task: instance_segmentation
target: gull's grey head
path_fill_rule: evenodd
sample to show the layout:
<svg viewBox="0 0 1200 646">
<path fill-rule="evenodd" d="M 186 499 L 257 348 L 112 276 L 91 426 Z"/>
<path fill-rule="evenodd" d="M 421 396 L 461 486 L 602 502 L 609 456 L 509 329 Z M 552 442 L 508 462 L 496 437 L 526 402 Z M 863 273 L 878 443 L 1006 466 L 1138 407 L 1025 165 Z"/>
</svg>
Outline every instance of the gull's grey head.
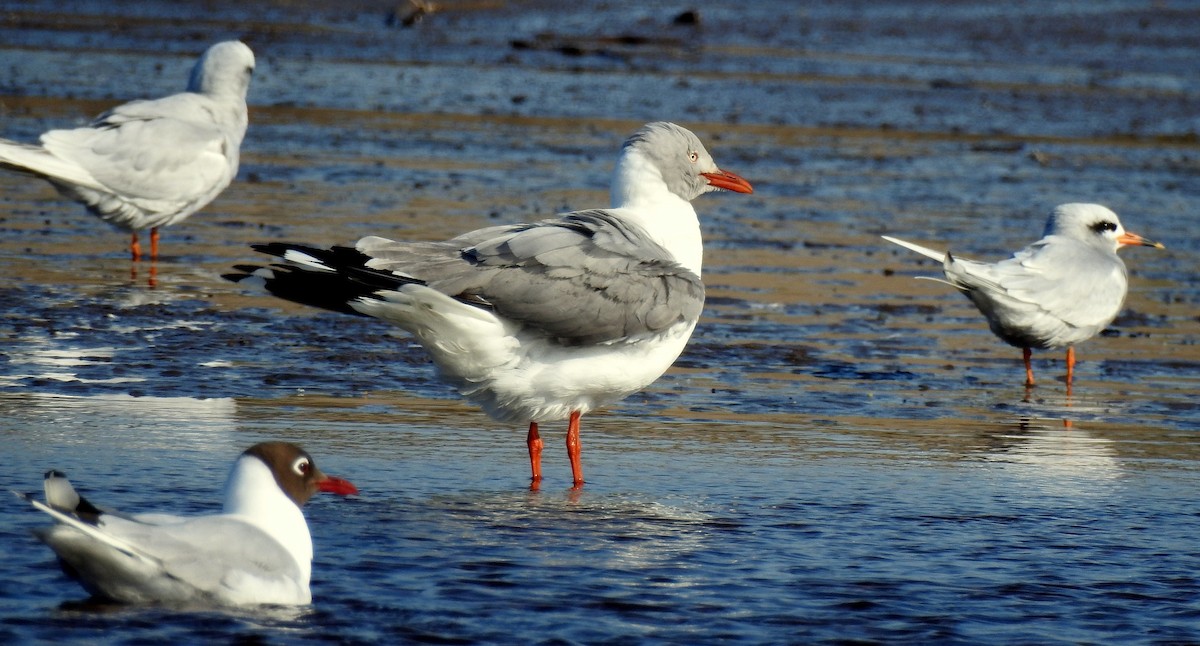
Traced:
<svg viewBox="0 0 1200 646">
<path fill-rule="evenodd" d="M 1122 225 L 1116 213 L 1100 204 L 1071 203 L 1057 206 L 1047 221 L 1043 237 L 1055 235 L 1072 239 L 1104 251 L 1114 253 L 1121 247 L 1131 245 L 1151 246 L 1162 248 L 1161 244 L 1147 240 L 1136 234 L 1127 232 Z"/>
<path fill-rule="evenodd" d="M 255 58 L 251 48 L 239 41 L 225 41 L 211 46 L 201 57 L 193 67 L 188 86 L 188 91 L 208 95 L 233 95 L 245 99 L 255 65 Z"/>
<path fill-rule="evenodd" d="M 654 122 L 645 125 L 628 138 L 623 145 L 623 157 L 632 154 L 640 155 L 657 169 L 668 189 L 688 202 L 706 192 L 722 189 L 745 193 L 753 192 L 750 184 L 736 175 L 721 170 L 696 135 L 687 129 L 669 122 Z"/>
</svg>

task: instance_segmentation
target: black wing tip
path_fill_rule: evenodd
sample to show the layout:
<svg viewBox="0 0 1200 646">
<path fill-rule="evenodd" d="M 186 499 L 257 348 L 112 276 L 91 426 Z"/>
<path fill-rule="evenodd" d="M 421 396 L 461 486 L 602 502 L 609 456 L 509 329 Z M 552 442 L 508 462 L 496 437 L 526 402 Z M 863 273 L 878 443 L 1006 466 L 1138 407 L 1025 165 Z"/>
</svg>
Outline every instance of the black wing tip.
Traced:
<svg viewBox="0 0 1200 646">
<path fill-rule="evenodd" d="M 289 250 L 301 250 L 307 252 L 320 251 L 312 247 L 303 244 L 280 242 L 269 242 L 265 243 L 253 243 L 248 246 L 255 251 L 269 255 L 281 257 Z"/>
<path fill-rule="evenodd" d="M 103 514 L 103 511 L 91 503 L 80 494 L 80 500 L 74 511 L 81 519 L 94 524 L 98 521 L 99 516 Z"/>
<path fill-rule="evenodd" d="M 238 283 L 255 275 L 265 267 L 261 265 L 240 264 L 232 266 L 233 272 L 221 274 L 221 278 L 234 283 Z"/>
<path fill-rule="evenodd" d="M 250 244 L 254 250 L 285 261 L 268 265 L 241 264 L 232 266 L 234 271 L 221 275 L 226 280 L 236 283 L 252 278 L 262 280 L 266 291 L 282 299 L 327 310 L 360 316 L 368 316 L 354 309 L 350 304 L 361 298 L 373 298 L 378 292 L 396 289 L 406 284 L 423 282 L 411 278 L 367 266 L 372 257 L 351 246 L 336 246 L 320 248 L 302 244 L 279 242 Z M 319 269 L 304 263 L 291 262 L 285 259 L 288 252 L 298 252 L 310 257 L 323 266 Z"/>
</svg>

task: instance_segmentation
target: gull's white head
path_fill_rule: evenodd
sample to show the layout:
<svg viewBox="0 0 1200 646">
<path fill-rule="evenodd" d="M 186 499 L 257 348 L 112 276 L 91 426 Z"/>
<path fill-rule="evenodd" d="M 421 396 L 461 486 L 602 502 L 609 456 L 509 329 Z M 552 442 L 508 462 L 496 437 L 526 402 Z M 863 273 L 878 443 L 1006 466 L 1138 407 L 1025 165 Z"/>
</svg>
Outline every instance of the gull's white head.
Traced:
<svg viewBox="0 0 1200 646">
<path fill-rule="evenodd" d="M 1102 205 L 1082 203 L 1070 203 L 1057 206 L 1047 221 L 1043 237 L 1054 235 L 1070 238 L 1106 251 L 1116 252 L 1120 247 L 1133 245 L 1163 248 L 1162 244 L 1148 240 L 1139 235 L 1125 231 L 1116 213 Z"/>
<path fill-rule="evenodd" d="M 193 67 L 188 86 L 188 91 L 208 95 L 233 95 L 245 100 L 255 65 L 255 58 L 251 48 L 239 41 L 226 41 L 210 46 Z"/>
</svg>

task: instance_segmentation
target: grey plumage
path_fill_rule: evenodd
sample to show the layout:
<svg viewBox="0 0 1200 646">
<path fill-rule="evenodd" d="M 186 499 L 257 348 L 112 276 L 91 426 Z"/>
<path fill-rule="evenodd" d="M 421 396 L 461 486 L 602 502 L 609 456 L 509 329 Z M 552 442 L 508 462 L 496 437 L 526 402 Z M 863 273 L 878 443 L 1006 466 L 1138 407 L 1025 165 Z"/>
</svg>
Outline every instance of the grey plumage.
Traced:
<svg viewBox="0 0 1200 646">
<path fill-rule="evenodd" d="M 279 297 L 340 312 L 356 313 L 382 319 L 409 331 L 433 359 L 443 378 L 498 421 L 529 421 L 528 443 L 534 487 L 541 478 L 539 422 L 568 419 L 568 454 L 576 487 L 583 484 L 578 438 L 580 416 L 639 390 L 656 380 L 681 353 L 700 316 L 705 295 L 701 276 L 703 246 L 698 218 L 690 200 L 718 188 L 749 194 L 753 187 L 739 176 L 719 169 L 694 133 L 672 123 L 648 123 L 627 139 L 613 174 L 612 208 L 572 212 L 547 221 L 483 228 L 440 242 L 401 242 L 373 236 L 360 239 L 354 247 L 317 248 L 285 243 L 254 245 L 254 249 L 284 260 L 269 267 L 243 265 L 226 279 L 258 283 Z"/>
<path fill-rule="evenodd" d="M 539 330 L 567 345 L 602 343 L 659 332 L 672 325 L 698 317 L 703 305 L 704 288 L 699 276 L 680 266 L 662 246 L 648 241 L 640 228 L 599 210 L 577 212 L 539 223 L 487 229 L 488 234 L 473 236 L 479 243 L 463 248 L 452 242 L 438 244 L 397 242 L 378 238 L 364 238 L 356 248 L 371 258 L 366 266 L 414 277 L 429 277 L 425 282 L 433 289 L 487 306 L 502 317 Z"/>
</svg>

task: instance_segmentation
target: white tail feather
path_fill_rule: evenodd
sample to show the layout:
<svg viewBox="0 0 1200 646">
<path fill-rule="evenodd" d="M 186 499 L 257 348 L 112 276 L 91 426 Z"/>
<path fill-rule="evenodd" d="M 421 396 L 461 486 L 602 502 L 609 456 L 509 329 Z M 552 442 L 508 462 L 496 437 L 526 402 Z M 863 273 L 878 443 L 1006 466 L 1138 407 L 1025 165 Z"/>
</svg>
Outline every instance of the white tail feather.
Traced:
<svg viewBox="0 0 1200 646">
<path fill-rule="evenodd" d="M 946 252 L 938 251 L 909 242 L 888 236 L 881 236 L 883 239 L 921 254 L 938 261 L 943 262 L 946 256 Z"/>
<path fill-rule="evenodd" d="M 147 554 L 130 544 L 107 534 L 95 526 L 91 525 L 31 498 L 26 497 L 29 502 L 36 508 L 48 514 L 59 522 L 76 530 L 131 557 L 156 565 L 161 565 L 160 561 L 154 557 Z"/>
<path fill-rule="evenodd" d="M 60 158 L 40 147 L 0 139 L 0 163 L 23 169 L 47 178 L 104 192 L 109 191 L 87 171 L 78 165 Z"/>
</svg>

